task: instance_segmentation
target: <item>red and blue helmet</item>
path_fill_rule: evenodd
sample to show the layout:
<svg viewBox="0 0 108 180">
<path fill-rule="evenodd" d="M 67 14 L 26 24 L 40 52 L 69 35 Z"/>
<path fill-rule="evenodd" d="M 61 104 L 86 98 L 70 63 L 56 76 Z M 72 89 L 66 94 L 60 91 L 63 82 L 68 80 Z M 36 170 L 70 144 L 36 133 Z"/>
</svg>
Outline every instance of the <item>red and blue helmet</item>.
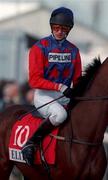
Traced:
<svg viewBox="0 0 108 180">
<path fill-rule="evenodd" d="M 74 25 L 74 20 L 73 13 L 70 9 L 63 7 L 62 7 L 55 9 L 52 13 L 50 19 L 50 25 L 55 24 L 66 26 L 70 27 L 71 29 Z"/>
</svg>

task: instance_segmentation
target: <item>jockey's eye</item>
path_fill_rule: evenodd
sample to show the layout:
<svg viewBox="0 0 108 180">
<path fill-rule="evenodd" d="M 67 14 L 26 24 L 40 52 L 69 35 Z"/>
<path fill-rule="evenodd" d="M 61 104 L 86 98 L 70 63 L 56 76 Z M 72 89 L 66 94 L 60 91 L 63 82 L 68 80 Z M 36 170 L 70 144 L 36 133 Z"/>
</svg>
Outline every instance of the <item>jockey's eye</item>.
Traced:
<svg viewBox="0 0 108 180">
<path fill-rule="evenodd" d="M 57 32 L 61 30 L 61 31 L 66 32 L 70 31 L 70 27 L 66 26 L 56 25 L 52 25 L 52 30 Z"/>
</svg>

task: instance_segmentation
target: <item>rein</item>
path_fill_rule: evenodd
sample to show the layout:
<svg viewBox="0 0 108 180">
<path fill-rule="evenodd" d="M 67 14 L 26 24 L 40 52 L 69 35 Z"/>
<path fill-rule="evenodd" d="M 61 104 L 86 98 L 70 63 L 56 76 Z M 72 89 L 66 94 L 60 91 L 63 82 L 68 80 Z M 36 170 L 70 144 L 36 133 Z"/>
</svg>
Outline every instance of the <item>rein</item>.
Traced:
<svg viewBox="0 0 108 180">
<path fill-rule="evenodd" d="M 67 139 L 67 137 L 59 136 L 51 134 L 49 135 L 54 138 L 62 141 L 69 142 L 77 144 L 88 145 L 89 146 L 93 146 L 93 147 L 102 145 L 102 142 L 98 142 L 94 143 L 95 142 L 89 142 L 81 140 L 73 139 L 72 137 L 68 137 Z"/>
<path fill-rule="evenodd" d="M 85 145 L 92 146 L 92 147 L 101 146 L 102 144 L 102 142 L 90 142 L 86 141 L 79 139 L 81 140 L 75 139 L 74 139 L 71 137 L 66 137 L 58 136 L 51 134 L 50 135 L 50 136 L 59 140 L 67 142 L 71 142 L 72 143 Z M 108 100 L 108 96 L 97 96 L 93 97 L 93 96 L 80 97 L 76 96 L 78 97 L 73 97 L 72 100 L 83 101 L 96 101 L 99 100 L 97 101 L 104 100 Z"/>
<path fill-rule="evenodd" d="M 80 101 L 95 101 L 99 100 L 97 101 L 102 100 L 108 100 L 108 96 L 94 96 L 96 97 L 88 96 L 84 97 L 78 96 L 80 97 L 77 96 L 75 97 L 70 98 L 73 100 Z M 45 106 L 47 106 L 47 105 L 52 103 L 66 96 L 63 95 L 55 99 L 53 99 L 53 100 L 46 103 L 30 111 L 26 113 L 25 113 L 18 118 L 20 119 L 26 115 L 30 113 L 34 112 L 40 109 Z"/>
<path fill-rule="evenodd" d="M 99 142 L 100 143 L 94 143 L 88 142 L 81 140 L 73 139 L 72 137 L 70 138 L 63 137 L 57 136 L 55 136 L 51 134 L 51 136 L 52 136 L 57 139 L 60 140 L 68 142 L 72 142 L 73 143 L 86 145 L 91 146 L 99 146 L 103 144 Z M 104 100 L 108 100 L 108 96 L 96 96 L 94 97 L 90 96 L 82 97 L 78 96 L 80 97 L 76 96 L 78 97 L 74 97 L 70 98 L 73 100 L 82 101 L 91 101 Z M 41 106 L 26 113 L 25 113 L 19 117 L 21 118 L 26 115 L 33 112 L 38 110 L 39 109 L 40 109 L 45 106 L 60 99 L 64 97 L 64 95 L 63 95 L 59 97 L 45 104 L 44 104 Z"/>
<path fill-rule="evenodd" d="M 91 96 L 88 96 L 84 97 L 75 97 L 71 98 L 74 100 L 83 101 L 91 101 L 104 100 L 108 100 L 108 96 L 94 96 L 96 97 Z"/>
</svg>

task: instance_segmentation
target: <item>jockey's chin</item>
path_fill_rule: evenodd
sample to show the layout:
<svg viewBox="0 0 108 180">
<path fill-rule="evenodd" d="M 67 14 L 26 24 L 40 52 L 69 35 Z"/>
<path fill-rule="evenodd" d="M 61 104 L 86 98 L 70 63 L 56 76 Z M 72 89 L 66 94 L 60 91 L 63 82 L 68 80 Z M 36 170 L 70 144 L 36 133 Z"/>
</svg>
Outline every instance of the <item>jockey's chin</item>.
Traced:
<svg viewBox="0 0 108 180">
<path fill-rule="evenodd" d="M 67 36 L 67 34 L 66 33 L 56 34 L 55 33 L 53 34 L 56 40 L 60 41 L 66 38 Z"/>
</svg>

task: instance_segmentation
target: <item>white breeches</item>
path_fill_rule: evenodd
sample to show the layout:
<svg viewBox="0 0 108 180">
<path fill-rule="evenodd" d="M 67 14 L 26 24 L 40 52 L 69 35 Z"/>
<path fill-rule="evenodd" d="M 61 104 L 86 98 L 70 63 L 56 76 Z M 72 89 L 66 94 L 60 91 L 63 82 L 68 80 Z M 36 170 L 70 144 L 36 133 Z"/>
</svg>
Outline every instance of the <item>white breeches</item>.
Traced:
<svg viewBox="0 0 108 180">
<path fill-rule="evenodd" d="M 69 102 L 70 101 L 69 98 L 64 97 L 47 105 L 43 107 L 38 110 L 41 115 L 45 118 L 49 118 L 50 122 L 55 126 L 57 126 L 62 123 L 62 122 L 66 120 L 67 116 L 67 113 L 64 107 L 62 106 L 66 106 Z M 61 92 L 45 90 L 36 89 L 34 95 L 34 104 L 36 108 L 37 108 L 59 97 L 63 95 Z"/>
</svg>

